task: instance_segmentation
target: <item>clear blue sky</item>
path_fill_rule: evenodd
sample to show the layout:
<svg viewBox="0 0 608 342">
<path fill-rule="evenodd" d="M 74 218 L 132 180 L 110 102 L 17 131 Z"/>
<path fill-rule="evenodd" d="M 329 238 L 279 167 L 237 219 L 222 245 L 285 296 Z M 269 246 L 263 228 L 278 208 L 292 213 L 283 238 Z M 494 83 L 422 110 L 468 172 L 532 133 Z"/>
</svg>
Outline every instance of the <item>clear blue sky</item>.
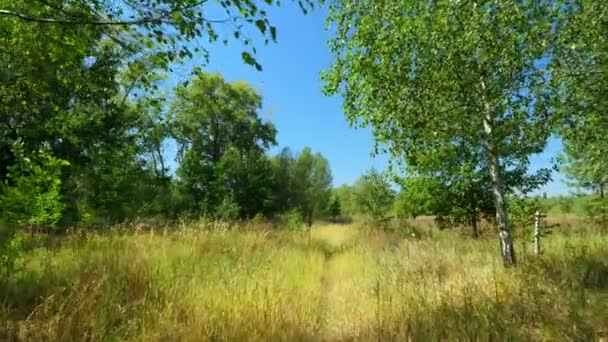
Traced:
<svg viewBox="0 0 608 342">
<path fill-rule="evenodd" d="M 273 122 L 278 130 L 277 138 L 279 146 L 270 151 L 274 153 L 286 145 L 296 152 L 307 146 L 323 154 L 330 162 L 334 179 L 334 186 L 353 183 L 361 174 L 372 167 L 382 170 L 386 168 L 388 160 L 386 156 L 370 157 L 374 145 L 370 129 L 355 129 L 350 127 L 343 114 L 341 97 L 327 98 L 321 92 L 320 72 L 330 65 L 332 56 L 326 43 L 330 35 L 325 29 L 326 10 L 317 9 L 304 16 L 298 6 L 288 1 L 284 1 L 281 7 L 271 9 L 268 14 L 271 22 L 278 29 L 278 43 L 265 46 L 261 43 L 255 44 L 258 52 L 257 59 L 263 66 L 263 71 L 259 72 L 241 61 L 242 46 L 235 41 L 226 46 L 219 44 L 209 47 L 210 55 L 210 62 L 203 70 L 210 72 L 219 72 L 229 81 L 244 80 L 260 91 L 264 99 L 263 118 Z M 549 143 L 546 153 L 532 158 L 532 169 L 548 166 L 551 158 L 557 155 L 561 148 L 560 142 L 554 139 Z M 550 195 L 567 192 L 559 175 L 555 175 L 556 180 L 539 190 Z M 194 60 L 177 70 L 176 78 L 187 78 L 192 65 L 201 62 Z M 255 32 L 251 32 L 252 39 L 260 35 Z M 227 27 L 224 34 L 232 34 Z"/>
</svg>

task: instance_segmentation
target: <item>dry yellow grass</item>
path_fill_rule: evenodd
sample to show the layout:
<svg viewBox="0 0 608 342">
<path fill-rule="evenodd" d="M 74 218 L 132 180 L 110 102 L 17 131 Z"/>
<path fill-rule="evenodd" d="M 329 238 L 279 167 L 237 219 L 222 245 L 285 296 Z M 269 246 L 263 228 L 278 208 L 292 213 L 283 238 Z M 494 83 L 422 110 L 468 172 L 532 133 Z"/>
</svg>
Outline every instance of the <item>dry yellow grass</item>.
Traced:
<svg viewBox="0 0 608 342">
<path fill-rule="evenodd" d="M 545 255 L 538 258 L 520 252 L 521 265 L 515 270 L 506 270 L 500 265 L 495 241 L 466 239 L 448 231 L 434 233 L 432 238 L 414 239 L 354 225 L 324 225 L 305 231 L 275 231 L 251 227 L 241 230 L 198 230 L 183 226 L 177 230 L 125 232 L 64 237 L 51 247 L 34 248 L 19 259 L 17 272 L 2 283 L 3 306 L 1 311 L 0 340 L 59 341 L 94 340 L 174 341 L 235 340 L 261 341 L 272 340 L 296 341 L 391 340 L 399 341 L 458 340 L 600 340 L 608 331 L 608 236 L 597 234 L 569 236 L 556 232 L 545 239 Z"/>
</svg>

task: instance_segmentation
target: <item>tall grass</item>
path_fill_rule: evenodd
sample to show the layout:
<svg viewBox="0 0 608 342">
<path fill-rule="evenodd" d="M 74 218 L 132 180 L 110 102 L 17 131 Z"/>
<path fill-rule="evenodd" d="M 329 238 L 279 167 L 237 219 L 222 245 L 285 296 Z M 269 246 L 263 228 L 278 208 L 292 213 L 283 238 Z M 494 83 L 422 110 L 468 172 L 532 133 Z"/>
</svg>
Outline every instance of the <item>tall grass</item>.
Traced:
<svg viewBox="0 0 608 342">
<path fill-rule="evenodd" d="M 495 240 L 469 240 L 449 231 L 437 232 L 426 238 L 404 238 L 394 234 L 352 225 L 327 225 L 307 231 L 280 231 L 245 226 L 238 230 L 215 229 L 211 230 L 192 229 L 193 225 L 181 225 L 178 229 L 123 231 L 61 237 L 30 250 L 17 260 L 16 270 L 1 283 L 0 339 L 31 341 L 122 340 L 177 340 L 182 341 L 221 340 L 283 340 L 287 341 L 350 340 L 539 340 L 598 340 L 608 335 L 608 236 L 597 233 L 566 235 L 556 232 L 544 240 L 545 254 L 538 258 L 520 251 L 520 267 L 508 271 L 500 266 Z"/>
</svg>

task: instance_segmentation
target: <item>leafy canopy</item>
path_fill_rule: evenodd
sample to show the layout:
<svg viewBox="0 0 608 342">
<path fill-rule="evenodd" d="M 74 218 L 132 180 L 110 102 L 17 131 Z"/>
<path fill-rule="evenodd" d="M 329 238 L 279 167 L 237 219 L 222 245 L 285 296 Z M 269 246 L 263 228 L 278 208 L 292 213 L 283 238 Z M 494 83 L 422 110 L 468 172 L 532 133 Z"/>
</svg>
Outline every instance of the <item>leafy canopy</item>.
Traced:
<svg viewBox="0 0 608 342">
<path fill-rule="evenodd" d="M 549 134 L 551 111 L 547 104 L 551 91 L 546 70 L 558 20 L 554 1 L 404 1 L 377 0 L 371 1 L 342 0 L 332 3 L 329 20 L 336 25 L 336 34 L 329 42 L 334 55 L 334 63 L 324 75 L 326 95 L 339 94 L 343 96 L 345 114 L 352 124 L 372 127 L 375 139 L 391 153 L 394 162 L 406 161 L 409 167 L 438 169 L 440 164 L 459 158 L 461 144 L 466 143 L 484 159 L 487 155 L 487 138 L 484 133 L 484 113 L 489 111 L 496 126 L 491 138 L 499 148 L 498 152 L 505 169 L 527 168 L 529 154 L 542 152 Z"/>
<path fill-rule="evenodd" d="M 262 2 L 251 0 L 233 0 L 213 2 L 206 0 L 85 0 L 78 4 L 64 0 L 0 1 L 0 19 L 25 22 L 34 25 L 43 25 L 47 27 L 60 26 L 71 28 L 94 27 L 103 34 L 106 38 L 132 54 L 131 62 L 136 64 L 145 56 L 151 57 L 156 66 L 165 69 L 170 68 L 170 64 L 184 57 L 192 58 L 196 54 L 206 61 L 209 57 L 208 48 L 201 42 L 214 43 L 220 41 L 227 45 L 230 40 L 240 41 L 245 46 L 241 54 L 244 62 L 262 70 L 255 57 L 256 51 L 248 28 L 253 27 L 261 36 L 265 44 L 277 41 L 277 29 L 269 21 L 267 12 L 270 7 L 281 5 L 279 0 L 266 0 Z M 304 13 L 313 8 L 314 4 L 313 0 L 296 0 Z M 225 35 L 221 33 L 227 31 L 222 27 L 227 27 L 231 34 Z M 139 76 L 145 79 L 147 75 L 143 74 Z"/>
</svg>

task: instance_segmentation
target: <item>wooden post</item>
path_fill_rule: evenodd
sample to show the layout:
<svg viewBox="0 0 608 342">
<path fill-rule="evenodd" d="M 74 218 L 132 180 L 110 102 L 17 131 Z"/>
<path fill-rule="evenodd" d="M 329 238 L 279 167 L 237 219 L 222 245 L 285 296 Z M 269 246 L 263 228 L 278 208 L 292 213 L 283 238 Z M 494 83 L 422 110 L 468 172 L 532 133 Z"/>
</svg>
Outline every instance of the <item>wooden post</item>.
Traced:
<svg viewBox="0 0 608 342">
<path fill-rule="evenodd" d="M 541 215 L 540 211 L 536 211 L 535 215 L 535 219 L 534 240 L 534 254 L 538 256 L 541 252 L 541 226 L 542 222 L 541 221 L 543 216 Z"/>
</svg>

